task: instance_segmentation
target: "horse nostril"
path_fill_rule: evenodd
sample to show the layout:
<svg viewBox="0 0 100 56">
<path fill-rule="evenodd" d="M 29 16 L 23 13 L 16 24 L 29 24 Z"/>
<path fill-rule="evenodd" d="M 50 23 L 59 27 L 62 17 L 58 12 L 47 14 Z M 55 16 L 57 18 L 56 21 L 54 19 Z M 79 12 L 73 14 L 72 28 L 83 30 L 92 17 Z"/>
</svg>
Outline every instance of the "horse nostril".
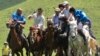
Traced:
<svg viewBox="0 0 100 56">
<path fill-rule="evenodd" d="M 6 24 L 6 27 L 9 28 L 8 24 Z"/>
<path fill-rule="evenodd" d="M 72 36 L 73 40 L 75 37 L 76 36 Z"/>
</svg>

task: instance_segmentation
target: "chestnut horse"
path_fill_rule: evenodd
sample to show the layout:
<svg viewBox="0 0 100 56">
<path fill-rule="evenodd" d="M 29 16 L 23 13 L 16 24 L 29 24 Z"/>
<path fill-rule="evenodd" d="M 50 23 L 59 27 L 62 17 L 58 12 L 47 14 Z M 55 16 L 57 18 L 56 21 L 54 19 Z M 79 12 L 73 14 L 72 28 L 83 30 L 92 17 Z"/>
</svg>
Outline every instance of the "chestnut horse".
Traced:
<svg viewBox="0 0 100 56">
<path fill-rule="evenodd" d="M 29 44 L 30 52 L 32 52 L 33 56 L 42 56 L 44 47 L 44 42 L 42 33 L 44 32 L 36 27 L 32 26 L 31 28 L 30 26 L 30 31 L 28 37 L 27 36 Z"/>
<path fill-rule="evenodd" d="M 17 33 L 16 30 L 16 26 L 18 23 L 12 20 L 9 20 L 6 24 L 9 29 L 10 27 L 10 31 L 8 37 L 10 37 L 10 39 L 8 43 L 9 43 L 9 47 L 11 48 L 12 52 L 12 56 L 14 56 L 16 54 L 18 56 L 20 56 L 19 51 L 21 54 L 21 56 L 23 56 L 23 50 L 22 50 L 25 46 L 26 51 L 26 55 L 28 56 L 28 44 L 24 43 L 21 39 L 21 34 Z M 21 29 L 21 25 L 17 25 L 19 26 L 18 30 L 20 31 Z M 24 46 L 24 44 L 25 44 L 25 45 Z"/>
</svg>

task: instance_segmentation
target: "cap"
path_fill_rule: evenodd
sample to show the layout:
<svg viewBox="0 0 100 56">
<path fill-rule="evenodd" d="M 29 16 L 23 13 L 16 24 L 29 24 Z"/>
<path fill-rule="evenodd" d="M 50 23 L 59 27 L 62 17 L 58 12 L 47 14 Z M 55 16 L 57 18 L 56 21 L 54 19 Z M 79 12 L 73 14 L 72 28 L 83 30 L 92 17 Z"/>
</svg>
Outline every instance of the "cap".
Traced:
<svg viewBox="0 0 100 56">
<path fill-rule="evenodd" d="M 63 4 L 64 5 L 66 5 L 70 3 L 68 1 L 64 1 Z"/>
<path fill-rule="evenodd" d="M 55 8 L 55 11 L 60 11 L 60 9 L 59 8 Z"/>
<path fill-rule="evenodd" d="M 22 11 L 22 8 L 18 8 L 17 11 Z"/>
</svg>

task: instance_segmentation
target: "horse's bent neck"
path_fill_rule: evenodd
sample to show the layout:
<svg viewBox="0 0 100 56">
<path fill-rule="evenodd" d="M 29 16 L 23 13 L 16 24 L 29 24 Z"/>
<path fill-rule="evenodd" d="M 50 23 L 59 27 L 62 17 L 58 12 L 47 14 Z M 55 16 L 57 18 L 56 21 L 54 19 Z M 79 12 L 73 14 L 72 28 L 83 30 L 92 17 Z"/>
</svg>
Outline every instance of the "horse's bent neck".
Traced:
<svg viewBox="0 0 100 56">
<path fill-rule="evenodd" d="M 33 32 L 31 30 L 29 33 L 29 37 L 30 35 L 32 38 Z"/>
<path fill-rule="evenodd" d="M 19 45 L 20 44 L 17 32 L 16 32 L 15 28 L 11 29 L 10 28 L 11 38 L 14 40 L 12 41 L 16 41 Z"/>
<path fill-rule="evenodd" d="M 50 38 L 52 37 L 53 39 L 54 35 L 54 31 L 53 30 L 55 29 L 49 29 L 48 27 L 47 31 L 48 31 L 47 35 L 49 39 Z"/>
</svg>

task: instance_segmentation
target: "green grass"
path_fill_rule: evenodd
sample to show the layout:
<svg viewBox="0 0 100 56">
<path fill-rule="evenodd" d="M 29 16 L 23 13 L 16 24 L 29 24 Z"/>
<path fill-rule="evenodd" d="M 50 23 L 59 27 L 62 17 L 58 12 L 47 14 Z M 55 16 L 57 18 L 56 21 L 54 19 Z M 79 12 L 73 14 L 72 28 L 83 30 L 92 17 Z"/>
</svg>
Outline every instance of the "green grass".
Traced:
<svg viewBox="0 0 100 56">
<path fill-rule="evenodd" d="M 33 13 L 33 10 L 34 12 L 37 8 L 42 7 L 44 9 L 44 13 L 46 17 L 47 17 L 51 16 L 54 12 L 54 11 L 53 7 L 57 7 L 58 4 L 64 1 L 65 0 L 10 0 L 12 1 L 8 0 L 0 0 L 0 54 L 1 56 L 1 51 L 3 44 L 7 37 L 9 29 L 7 29 L 5 24 L 7 20 L 11 17 L 11 15 L 15 10 L 16 12 L 16 9 L 20 7 L 21 8 L 23 9 L 23 12 L 26 17 L 27 21 L 27 23 L 25 27 L 24 31 L 26 35 L 28 34 L 29 30 L 28 30 L 31 25 L 32 25 L 33 21 L 31 19 L 31 21 L 27 19 L 27 16 L 32 13 Z M 100 11 L 100 6 L 99 2 L 100 2 L 99 0 L 68 0 L 72 6 L 74 6 L 76 8 L 84 10 L 91 19 L 93 23 L 92 25 L 92 29 L 97 39 L 99 46 L 100 44 L 100 36 L 99 38 L 100 34 L 99 34 L 100 32 L 100 28 L 99 30 L 100 26 L 98 25 L 100 25 L 99 21 L 100 23 L 100 13 L 99 9 Z"/>
</svg>

